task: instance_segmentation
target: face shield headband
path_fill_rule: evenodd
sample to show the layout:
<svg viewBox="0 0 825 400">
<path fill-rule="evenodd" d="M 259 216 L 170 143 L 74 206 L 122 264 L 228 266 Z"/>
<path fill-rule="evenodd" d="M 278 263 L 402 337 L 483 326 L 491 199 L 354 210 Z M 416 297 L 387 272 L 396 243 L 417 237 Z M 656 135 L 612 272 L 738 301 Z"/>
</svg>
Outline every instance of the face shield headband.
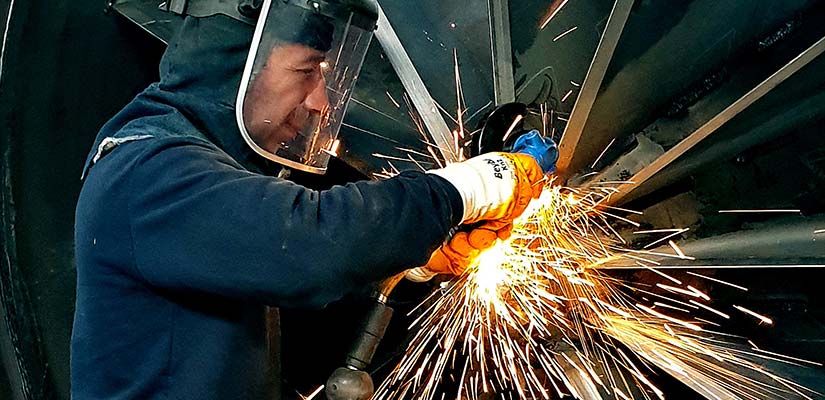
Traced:
<svg viewBox="0 0 825 400">
<path fill-rule="evenodd" d="M 268 159 L 299 170 L 320 174 L 325 173 L 329 158 L 337 152 L 337 138 L 348 102 L 370 43 L 375 25 L 375 18 L 345 4 L 309 0 L 264 0 L 236 102 L 236 113 L 239 129 L 245 141 L 255 152 Z"/>
</svg>

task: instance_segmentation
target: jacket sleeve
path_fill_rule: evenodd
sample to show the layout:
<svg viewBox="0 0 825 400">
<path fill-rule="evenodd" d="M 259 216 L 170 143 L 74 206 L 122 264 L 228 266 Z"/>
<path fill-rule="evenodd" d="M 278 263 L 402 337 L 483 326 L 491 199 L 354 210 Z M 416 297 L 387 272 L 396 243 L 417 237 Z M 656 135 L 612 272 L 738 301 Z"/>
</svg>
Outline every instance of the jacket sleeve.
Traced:
<svg viewBox="0 0 825 400">
<path fill-rule="evenodd" d="M 447 181 L 431 174 L 407 173 L 381 182 L 359 182 L 318 192 L 281 179 L 251 173 L 243 169 L 226 155 L 206 145 L 170 143 L 159 146 L 152 146 L 138 157 L 130 174 L 129 212 L 137 273 L 151 285 L 168 289 L 207 292 L 239 298 L 253 298 L 271 305 L 286 306 L 320 306 L 339 298 L 356 287 L 426 263 L 429 256 L 442 242 L 451 227 L 460 221 L 463 210 L 459 194 Z"/>
</svg>

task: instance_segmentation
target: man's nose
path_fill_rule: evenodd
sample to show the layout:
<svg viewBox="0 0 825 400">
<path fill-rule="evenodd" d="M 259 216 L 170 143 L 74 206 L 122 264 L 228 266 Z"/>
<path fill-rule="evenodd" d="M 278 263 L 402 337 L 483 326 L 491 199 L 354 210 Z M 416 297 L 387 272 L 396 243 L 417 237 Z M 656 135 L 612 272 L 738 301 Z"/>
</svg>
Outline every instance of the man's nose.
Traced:
<svg viewBox="0 0 825 400">
<path fill-rule="evenodd" d="M 309 94 L 305 101 L 306 108 L 312 111 L 321 112 L 325 109 L 329 107 L 329 100 L 326 91 L 325 79 L 321 78 L 318 82 L 315 88 Z"/>
</svg>

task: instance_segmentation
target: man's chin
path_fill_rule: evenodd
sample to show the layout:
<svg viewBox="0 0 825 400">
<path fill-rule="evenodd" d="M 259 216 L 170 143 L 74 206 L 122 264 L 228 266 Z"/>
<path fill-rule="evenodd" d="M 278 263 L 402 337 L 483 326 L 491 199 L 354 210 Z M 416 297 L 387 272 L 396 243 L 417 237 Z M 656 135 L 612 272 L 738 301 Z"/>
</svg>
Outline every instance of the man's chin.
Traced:
<svg viewBox="0 0 825 400">
<path fill-rule="evenodd" d="M 279 128 L 273 130 L 271 129 L 254 139 L 255 143 L 262 148 L 267 151 L 274 154 L 279 150 L 285 147 L 298 136 L 298 131 L 288 128 Z"/>
<path fill-rule="evenodd" d="M 279 128 L 271 137 L 271 142 L 275 144 L 277 148 L 283 147 L 294 141 L 299 134 L 298 130 L 290 126 Z"/>
</svg>

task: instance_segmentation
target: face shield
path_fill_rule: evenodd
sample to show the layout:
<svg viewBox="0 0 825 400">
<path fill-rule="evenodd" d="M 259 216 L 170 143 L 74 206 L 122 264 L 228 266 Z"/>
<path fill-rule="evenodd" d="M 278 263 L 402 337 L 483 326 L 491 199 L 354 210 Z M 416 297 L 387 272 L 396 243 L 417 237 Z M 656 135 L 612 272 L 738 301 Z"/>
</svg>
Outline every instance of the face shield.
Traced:
<svg viewBox="0 0 825 400">
<path fill-rule="evenodd" d="M 262 6 L 240 88 L 236 106 L 238 123 L 242 136 L 251 148 L 263 157 L 299 170 L 321 174 L 325 172 L 330 156 L 336 154 L 338 143 L 336 139 L 354 86 L 370 42 L 376 22 L 376 15 L 340 2 L 314 0 L 265 0 Z"/>
</svg>

